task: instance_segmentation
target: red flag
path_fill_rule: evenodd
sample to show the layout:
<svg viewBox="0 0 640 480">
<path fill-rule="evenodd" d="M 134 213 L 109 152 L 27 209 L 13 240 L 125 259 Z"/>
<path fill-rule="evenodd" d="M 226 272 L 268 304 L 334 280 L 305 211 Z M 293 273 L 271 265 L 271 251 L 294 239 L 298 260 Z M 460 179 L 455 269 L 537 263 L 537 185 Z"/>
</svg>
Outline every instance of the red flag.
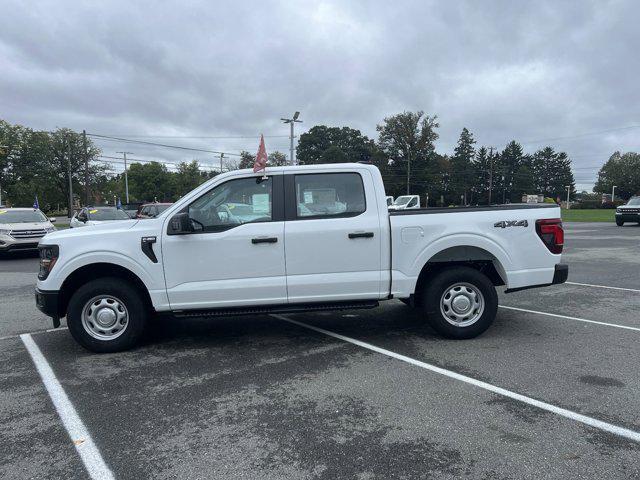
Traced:
<svg viewBox="0 0 640 480">
<path fill-rule="evenodd" d="M 259 147 L 254 164 L 253 171 L 255 173 L 261 170 L 265 170 L 267 162 L 267 154 L 265 146 L 264 139 L 263 135 L 261 133 L 261 138 Z"/>
</svg>

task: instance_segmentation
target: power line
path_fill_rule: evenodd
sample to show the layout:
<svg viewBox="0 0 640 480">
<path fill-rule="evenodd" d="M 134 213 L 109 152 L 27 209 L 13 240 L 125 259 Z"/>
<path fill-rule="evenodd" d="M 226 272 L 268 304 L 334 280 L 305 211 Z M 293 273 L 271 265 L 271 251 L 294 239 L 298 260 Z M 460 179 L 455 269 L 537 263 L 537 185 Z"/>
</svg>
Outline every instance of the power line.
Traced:
<svg viewBox="0 0 640 480">
<path fill-rule="evenodd" d="M 100 134 L 101 136 L 108 137 L 135 138 L 164 138 L 171 139 L 175 138 L 192 139 L 259 139 L 260 135 L 242 136 L 202 136 L 180 135 L 142 135 L 120 134 L 106 135 L 108 134 Z M 264 135 L 264 138 L 289 138 L 289 135 Z"/>
<path fill-rule="evenodd" d="M 217 154 L 224 153 L 225 155 L 234 156 L 240 157 L 242 155 L 239 154 L 227 152 L 216 151 L 189 147 L 174 145 L 151 142 L 139 140 L 135 140 L 118 137 L 112 137 L 103 135 L 87 133 L 87 135 L 95 138 L 99 138 L 112 141 L 122 141 L 120 142 L 139 144 L 184 150 L 189 151 L 193 151 L 207 153 Z"/>
<path fill-rule="evenodd" d="M 549 138 L 540 139 L 536 140 L 532 140 L 525 142 L 517 142 L 523 145 L 535 143 L 540 143 L 550 141 L 556 141 L 561 140 L 578 138 L 592 136 L 619 131 L 637 128 L 640 128 L 640 125 L 632 125 L 628 126 L 616 128 L 598 131 L 568 136 Z"/>
</svg>

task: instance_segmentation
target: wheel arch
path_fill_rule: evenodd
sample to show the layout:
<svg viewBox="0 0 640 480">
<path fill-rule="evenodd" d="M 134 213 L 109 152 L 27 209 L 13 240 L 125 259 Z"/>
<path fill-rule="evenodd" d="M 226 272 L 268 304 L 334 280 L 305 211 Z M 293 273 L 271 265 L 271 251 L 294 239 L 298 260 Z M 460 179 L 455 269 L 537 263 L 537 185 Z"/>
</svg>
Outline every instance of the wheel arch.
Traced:
<svg viewBox="0 0 640 480">
<path fill-rule="evenodd" d="M 414 291 L 415 301 L 419 301 L 420 294 L 428 280 L 443 270 L 455 266 L 466 266 L 474 269 L 484 274 L 490 279 L 494 286 L 501 286 L 507 284 L 507 274 L 502 263 L 494 254 L 483 248 L 469 245 L 460 245 L 442 249 L 430 258 L 423 266 L 418 276 Z"/>
<path fill-rule="evenodd" d="M 60 289 L 59 306 L 60 317 L 66 316 L 68 305 L 72 296 L 81 286 L 90 281 L 95 279 L 107 277 L 120 278 L 130 282 L 140 293 L 147 308 L 153 309 L 152 301 L 146 286 L 137 274 L 125 267 L 114 263 L 103 262 L 84 265 L 77 268 L 70 274 L 65 279 Z"/>
</svg>

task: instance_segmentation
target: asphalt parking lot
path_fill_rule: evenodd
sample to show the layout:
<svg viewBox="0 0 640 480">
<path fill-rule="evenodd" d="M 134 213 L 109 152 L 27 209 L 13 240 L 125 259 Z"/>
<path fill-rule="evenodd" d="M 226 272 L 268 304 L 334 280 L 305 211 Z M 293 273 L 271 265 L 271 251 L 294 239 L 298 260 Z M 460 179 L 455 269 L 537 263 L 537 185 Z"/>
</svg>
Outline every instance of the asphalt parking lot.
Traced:
<svg viewBox="0 0 640 480">
<path fill-rule="evenodd" d="M 411 309 L 397 301 L 387 302 L 377 310 L 203 320 L 163 320 L 155 323 L 143 346 L 131 352 L 106 355 L 89 354 L 76 344 L 64 329 L 47 333 L 51 325 L 35 308 L 33 296 L 37 257 L 0 258 L 0 453 L 0 478 L 111 478 L 197 478 L 485 478 L 640 478 L 640 227 L 576 223 L 565 224 L 567 241 L 563 261 L 570 264 L 570 284 L 501 295 L 499 315 L 493 327 L 477 340 L 451 341 L 436 336 Z M 51 399 L 72 405 L 77 413 L 76 436 L 71 439 Z M 55 390 L 38 371 L 27 347 L 31 339 L 61 389 Z"/>
</svg>

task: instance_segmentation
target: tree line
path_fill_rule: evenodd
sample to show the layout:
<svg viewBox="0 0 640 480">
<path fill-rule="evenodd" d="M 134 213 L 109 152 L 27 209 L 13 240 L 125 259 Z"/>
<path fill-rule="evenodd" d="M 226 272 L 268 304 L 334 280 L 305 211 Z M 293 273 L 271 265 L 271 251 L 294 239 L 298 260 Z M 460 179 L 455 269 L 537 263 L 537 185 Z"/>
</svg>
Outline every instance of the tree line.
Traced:
<svg viewBox="0 0 640 480">
<path fill-rule="evenodd" d="M 316 126 L 300 136 L 297 152 L 299 164 L 338 163 L 348 161 L 366 161 L 377 165 L 381 172 L 388 195 L 417 194 L 428 199 L 429 205 L 478 204 L 520 202 L 523 194 L 540 194 L 554 199 L 566 197 L 567 185 L 575 191 L 575 183 L 571 168 L 571 162 L 566 152 L 556 152 L 551 145 L 528 154 L 516 140 L 510 142 L 501 150 L 477 145 L 472 133 L 466 128 L 462 129 L 453 154 L 439 154 L 435 148 L 439 125 L 436 116 L 430 116 L 420 111 L 402 113 L 385 118 L 377 127 L 378 141 L 369 138 L 358 130 L 347 127 Z"/>
</svg>

